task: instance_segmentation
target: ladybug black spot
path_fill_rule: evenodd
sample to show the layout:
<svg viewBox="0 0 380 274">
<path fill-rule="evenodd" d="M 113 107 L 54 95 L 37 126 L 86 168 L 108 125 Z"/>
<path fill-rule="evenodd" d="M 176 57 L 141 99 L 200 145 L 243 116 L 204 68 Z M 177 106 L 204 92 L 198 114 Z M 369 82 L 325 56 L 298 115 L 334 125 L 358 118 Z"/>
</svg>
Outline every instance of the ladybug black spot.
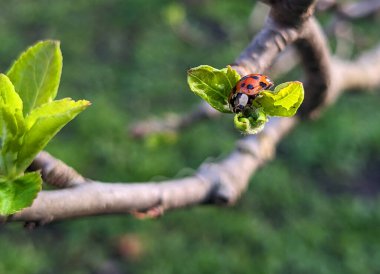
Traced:
<svg viewBox="0 0 380 274">
<path fill-rule="evenodd" d="M 242 82 L 241 87 L 244 87 L 245 85 L 245 83 L 243 83 Z"/>
<path fill-rule="evenodd" d="M 267 86 L 267 84 L 263 82 L 261 82 L 259 83 L 262 88 L 268 87 Z"/>
<path fill-rule="evenodd" d="M 247 89 L 253 89 L 255 87 L 251 84 L 248 84 L 247 87 Z"/>
<path fill-rule="evenodd" d="M 259 77 L 255 75 L 256 76 L 252 76 L 250 77 L 254 79 L 257 80 L 259 79 Z"/>
</svg>

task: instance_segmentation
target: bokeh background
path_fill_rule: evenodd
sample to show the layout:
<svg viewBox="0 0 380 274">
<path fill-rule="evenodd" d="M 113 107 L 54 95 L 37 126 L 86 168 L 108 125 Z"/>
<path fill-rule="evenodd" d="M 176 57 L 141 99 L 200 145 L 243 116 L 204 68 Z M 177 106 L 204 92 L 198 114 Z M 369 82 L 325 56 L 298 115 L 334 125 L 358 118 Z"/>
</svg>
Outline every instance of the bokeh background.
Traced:
<svg viewBox="0 0 380 274">
<path fill-rule="evenodd" d="M 0 227 L 0 273 L 74 273 L 114 274 L 123 273 L 269 273 L 361 274 L 380 273 L 380 94 L 378 89 L 367 92 L 346 94 L 317 121 L 302 123 L 280 144 L 276 158 L 253 177 L 248 190 L 234 207 L 224 208 L 204 206 L 170 212 L 158 220 L 141 221 L 129 216 L 102 216 L 54 223 L 32 231 L 23 230 L 20 224 L 9 224 Z M 63 73 L 58 97 L 84 98 L 92 101 L 92 106 L 71 123 L 52 141 L 47 150 L 90 178 L 106 181 L 150 181 L 189 175 L 203 162 L 216 160 L 228 155 L 240 135 L 233 127 L 232 117 L 228 115 L 198 124 L 179 134 L 155 135 L 140 141 L 129 137 L 128 130 L 135 122 L 154 117 L 164 117 L 168 112 L 185 114 L 201 101 L 188 90 L 185 70 L 201 64 L 223 67 L 232 61 L 242 51 L 262 22 L 258 14 L 251 16 L 254 0 L 190 0 L 176 1 L 100 0 L 54 1 L 2 0 L 0 10 L 0 71 L 5 72 L 20 52 L 37 41 L 50 38 L 60 40 L 64 58 Z M 374 46 L 379 40 L 380 17 L 354 21 L 351 57 Z M 323 27 L 328 29 L 333 14 L 325 12 L 317 15 Z M 294 69 L 277 81 L 299 79 L 299 69 Z M 336 39 L 330 35 L 331 50 L 336 50 Z"/>
</svg>

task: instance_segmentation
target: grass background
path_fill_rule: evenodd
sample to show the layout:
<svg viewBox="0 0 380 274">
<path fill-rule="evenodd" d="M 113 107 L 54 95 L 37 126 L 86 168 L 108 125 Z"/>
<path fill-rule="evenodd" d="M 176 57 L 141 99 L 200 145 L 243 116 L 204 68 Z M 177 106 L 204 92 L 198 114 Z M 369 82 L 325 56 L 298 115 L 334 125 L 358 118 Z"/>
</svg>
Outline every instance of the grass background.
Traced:
<svg viewBox="0 0 380 274">
<path fill-rule="evenodd" d="M 200 207 L 170 212 L 158 220 L 139 221 L 129 216 L 102 216 L 50 224 L 34 231 L 25 231 L 17 223 L 0 227 L 0 273 L 100 273 L 278 273 L 347 274 L 380 273 L 380 157 L 380 100 L 379 89 L 368 93 L 346 94 L 317 121 L 302 123 L 279 146 L 277 157 L 254 176 L 247 191 L 235 207 L 228 208 Z M 231 61 L 244 49 L 253 33 L 249 23 L 252 1 L 207 0 L 159 1 L 117 0 L 37 1 L 17 0 L 3 3 L 0 13 L 0 71 L 5 72 L 13 61 L 25 48 L 39 40 L 51 38 L 60 40 L 64 58 L 63 73 L 58 98 L 89 99 L 93 105 L 70 124 L 52 141 L 47 150 L 88 177 L 106 181 L 146 181 L 190 175 L 202 162 L 219 159 L 229 153 L 240 136 L 233 127 L 232 116 L 224 115 L 219 119 L 198 124 L 178 135 L 156 136 L 140 141 L 129 138 L 128 129 L 135 122 L 152 117 L 163 117 L 167 112 L 186 113 L 200 101 L 186 87 L 186 70 L 203 63 L 222 68 Z M 379 17 L 354 22 L 353 56 L 375 45 L 378 39 Z M 326 29 L 331 21 L 331 13 L 317 15 Z M 283 79 L 293 80 L 300 76 L 297 68 Z M 334 51 L 336 42 L 332 37 L 330 44 Z"/>
</svg>

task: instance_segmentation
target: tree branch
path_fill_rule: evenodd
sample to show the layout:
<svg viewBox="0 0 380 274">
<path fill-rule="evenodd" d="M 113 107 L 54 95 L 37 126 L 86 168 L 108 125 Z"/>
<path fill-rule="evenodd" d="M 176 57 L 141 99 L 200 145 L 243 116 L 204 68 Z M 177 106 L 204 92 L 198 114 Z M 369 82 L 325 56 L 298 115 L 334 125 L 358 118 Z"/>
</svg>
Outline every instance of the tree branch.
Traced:
<svg viewBox="0 0 380 274">
<path fill-rule="evenodd" d="M 38 154 L 29 168 L 32 171 L 41 170 L 41 175 L 44 182 L 59 188 L 63 188 L 72 187 L 82 183 L 86 182 L 86 179 L 80 175 L 77 171 L 63 163 L 63 162 L 53 157 L 48 153 L 43 151 Z"/>
<path fill-rule="evenodd" d="M 359 19 L 370 16 L 380 11 L 380 1 L 376 0 L 366 0 L 362 1 L 359 1 L 355 3 L 351 3 L 341 6 L 343 7 L 338 8 L 338 15 L 342 17 L 347 20 L 352 20 Z"/>
<path fill-rule="evenodd" d="M 209 106 L 206 102 L 202 102 L 192 111 L 186 115 L 179 115 L 173 114 L 169 115 L 163 119 L 153 119 L 137 123 L 130 128 L 129 133 L 135 138 L 142 138 L 148 135 L 175 132 L 184 129 L 197 122 L 219 116 L 219 112 Z"/>
<path fill-rule="evenodd" d="M 326 105 L 330 105 L 336 101 L 336 100 L 344 90 L 362 89 L 366 90 L 375 88 L 380 86 L 380 44 L 375 48 L 360 55 L 356 60 L 352 61 L 342 60 L 335 57 L 332 61 L 333 64 L 332 69 L 332 77 L 334 80 L 332 83 L 332 88 L 328 95 L 326 102 Z"/>
<path fill-rule="evenodd" d="M 194 175 L 183 179 L 146 183 L 107 183 L 92 181 L 65 189 L 46 191 L 41 191 L 32 206 L 10 217 L 7 221 L 31 221 L 43 224 L 56 220 L 93 215 L 123 213 L 144 212 L 159 207 L 165 210 L 205 203 L 228 204 L 235 202 L 246 188 L 251 174 L 260 166 L 273 157 L 274 148 L 281 138 L 294 126 L 296 119 L 283 119 L 273 118 L 260 136 L 249 136 L 239 141 L 236 149 L 225 159 L 219 163 L 203 164 Z"/>
<path fill-rule="evenodd" d="M 306 94 L 300 109 L 300 114 L 305 115 L 309 115 L 309 113 L 316 115 L 318 107 L 322 106 L 322 105 L 325 100 L 327 92 L 331 82 L 331 67 L 330 57 L 327 44 L 324 36 L 318 24 L 313 17 L 305 22 L 298 39 L 294 44 L 300 57 L 305 73 L 305 77 L 304 86 Z"/>
<path fill-rule="evenodd" d="M 319 89 L 325 82 L 325 87 L 314 93 L 315 95 L 310 97 L 317 98 L 304 105 L 303 113 L 307 114 L 314 107 L 313 102 L 318 103 L 324 98 L 328 80 L 328 73 L 324 74 L 323 71 L 317 72 L 316 69 L 308 64 L 308 54 L 312 54 L 314 49 L 319 51 L 315 57 L 322 56 L 323 67 L 328 68 L 328 63 L 326 44 L 317 23 L 310 17 L 313 5 L 314 1 L 305 1 L 312 4 L 312 6 L 306 8 L 299 4 L 306 2 L 297 0 L 292 2 L 297 7 L 293 10 L 292 6 L 286 1 L 261 1 L 267 3 L 274 4 L 262 30 L 258 33 L 247 47 L 231 66 L 242 76 L 252 73 L 263 73 L 269 68 L 280 53 L 284 51 L 286 47 L 299 39 L 299 47 L 303 47 L 300 52 L 305 52 L 304 61 L 308 83 L 310 90 L 315 90 L 313 86 L 316 81 Z M 141 138 L 150 134 L 170 132 L 177 131 L 190 125 L 198 121 L 198 116 L 203 118 L 200 120 L 213 117 L 218 117 L 220 113 L 204 103 L 199 108 L 199 114 L 195 111 L 182 117 L 177 116 L 175 122 L 169 119 L 159 120 L 149 120 L 145 122 L 141 122 L 131 127 L 130 133 L 135 137 Z M 313 48 L 306 52 L 309 39 Z M 182 127 L 181 121 L 185 121 L 185 125 Z M 302 10 L 306 14 L 299 15 Z M 289 12 L 294 15 L 289 17 Z M 318 37 L 314 40 L 314 34 Z"/>
<path fill-rule="evenodd" d="M 342 5 L 337 4 L 335 0 L 318 0 L 316 7 L 322 11 L 332 9 L 336 10 L 336 14 L 333 19 L 331 24 L 328 28 L 327 32 L 335 35 L 337 40 L 336 55 L 340 57 L 350 57 L 352 49 L 352 30 L 347 20 L 351 20 L 358 19 L 369 16 L 380 11 L 380 6 L 378 0 L 371 0 L 361 1 L 354 3 L 349 3 Z M 185 129 L 199 121 L 218 117 L 222 114 L 203 102 L 202 102 L 199 107 L 189 113 L 175 116 L 176 123 L 173 123 L 173 119 L 166 118 L 161 120 L 155 119 L 139 122 L 131 127 L 130 132 L 133 137 L 142 138 L 152 134 L 162 133 L 175 132 Z M 298 57 L 292 48 L 288 48 L 277 56 L 274 65 L 270 68 L 271 78 L 275 79 L 276 75 L 280 75 L 285 73 L 295 66 L 299 62 Z M 315 102 L 326 99 L 324 94 L 312 93 L 320 96 L 320 98 L 317 97 Z M 307 80 L 306 78 L 305 82 L 309 82 L 308 86 L 314 89 L 313 79 Z M 250 71 L 242 67 L 240 74 L 245 75 Z M 301 107 L 300 113 L 307 114 L 304 110 L 311 107 Z M 260 71 L 260 68 L 252 67 L 252 71 Z M 319 112 L 317 109 L 311 116 L 317 116 Z M 310 102 L 302 105 L 312 104 L 314 101 L 307 98 Z M 275 1 L 260 1 L 266 3 L 277 2 Z M 258 13 L 263 12 L 260 5 Z M 323 84 L 316 82 L 316 87 Z M 299 47 L 303 46 L 301 41 L 299 41 Z M 329 73 L 326 78 L 331 80 Z M 256 10 L 254 10 L 254 15 L 256 15 Z M 350 14 L 354 11 L 355 15 Z M 202 117 L 200 120 L 196 117 Z"/>
<path fill-rule="evenodd" d="M 70 218 L 103 214 L 149 212 L 157 208 L 165 210 L 207 203 L 222 204 L 231 204 L 235 202 L 248 186 L 249 180 L 256 170 L 274 157 L 275 148 L 278 143 L 298 122 L 298 117 L 291 118 L 272 118 L 261 133 L 257 135 L 247 136 L 238 141 L 235 149 L 223 161 L 202 165 L 193 176 L 177 180 L 170 180 L 162 182 L 140 183 L 105 183 L 93 181 L 83 184 L 71 184 L 70 181 L 76 181 L 75 176 L 63 184 L 73 187 L 57 190 L 40 192 L 33 205 L 9 217 L 9 221 L 29 221 L 43 223 Z M 306 73 L 309 83 L 321 82 L 318 89 L 311 86 L 306 91 L 306 97 L 317 98 L 321 104 L 320 95 L 328 94 L 325 102 L 331 104 L 345 89 L 354 88 L 366 88 L 380 85 L 380 47 L 370 53 L 362 55 L 354 62 L 333 60 L 330 64 L 324 64 L 330 62 L 327 49 L 320 49 L 326 46 L 319 29 L 314 21 L 303 14 L 301 22 L 297 27 L 280 25 L 269 19 L 265 29 L 257 36 L 237 60 L 235 67 L 241 73 L 264 71 L 270 66 L 277 54 L 290 44 L 299 38 L 297 48 L 305 65 Z M 301 8 L 297 6 L 294 11 L 302 10 L 309 15 L 310 6 Z M 287 4 L 303 2 L 313 5 L 313 1 L 282 1 Z M 306 64 L 307 52 L 312 56 L 313 65 Z M 324 68 L 331 70 L 333 82 L 329 81 L 329 76 L 325 74 Z M 316 104 L 305 110 L 307 112 L 320 105 Z M 361 72 L 364 66 L 366 73 L 358 73 L 359 68 Z M 315 74 L 315 79 L 311 78 L 311 73 Z M 272 3 L 276 2 L 278 7 L 278 1 L 269 1 Z M 43 171 L 45 165 L 40 165 Z"/>
</svg>

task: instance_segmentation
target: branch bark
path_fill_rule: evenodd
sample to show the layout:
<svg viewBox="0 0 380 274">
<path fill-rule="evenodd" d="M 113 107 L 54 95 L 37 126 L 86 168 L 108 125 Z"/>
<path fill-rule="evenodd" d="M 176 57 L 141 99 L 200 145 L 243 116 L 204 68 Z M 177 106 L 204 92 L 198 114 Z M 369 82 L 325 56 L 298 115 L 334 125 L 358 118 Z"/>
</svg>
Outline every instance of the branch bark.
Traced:
<svg viewBox="0 0 380 274">
<path fill-rule="evenodd" d="M 63 188 L 72 187 L 87 181 L 84 177 L 80 175 L 77 171 L 70 167 L 66 165 L 61 161 L 55 158 L 48 153 L 43 151 L 38 154 L 29 168 L 29 170 L 34 171 L 41 170 L 41 175 L 44 182 L 58 188 Z"/>
<path fill-rule="evenodd" d="M 222 204 L 231 204 L 235 202 L 248 186 L 249 180 L 256 170 L 274 157 L 276 144 L 298 123 L 299 117 L 292 118 L 272 118 L 261 133 L 257 135 L 245 137 L 238 141 L 235 149 L 223 161 L 202 165 L 193 176 L 177 180 L 170 180 L 162 182 L 138 183 L 106 183 L 88 180 L 78 180 L 85 183 L 75 183 L 80 177 L 67 177 L 68 182 L 62 184 L 70 187 L 65 189 L 40 192 L 33 205 L 9 217 L 8 220 L 44 223 L 70 218 L 104 214 L 149 212 L 160 207 L 162 211 L 205 203 Z M 380 85 L 380 46 L 375 50 L 363 55 L 353 62 L 348 61 L 330 60 L 324 39 L 315 21 L 310 16 L 311 7 L 315 5 L 313 1 L 265 1 L 274 4 L 273 9 L 279 9 L 272 12 L 263 31 L 258 35 L 236 61 L 235 68 L 242 74 L 265 71 L 271 64 L 276 56 L 287 46 L 296 41 L 296 46 L 303 60 L 305 70 L 308 81 L 306 97 L 312 98 L 312 102 L 308 103 L 305 113 L 309 113 L 322 105 L 322 98 L 326 98 L 323 103 L 332 104 L 342 92 L 350 88 L 366 88 Z M 286 17 L 289 9 L 293 12 L 300 13 L 299 18 L 292 23 L 288 21 L 282 21 L 278 19 L 281 14 Z M 45 153 L 37 157 L 34 168 L 41 168 L 43 172 L 49 166 L 42 158 L 49 159 Z M 64 170 L 71 169 L 62 162 L 58 162 Z M 60 169 L 50 169 L 51 178 Z M 311 56 L 314 63 L 309 65 L 306 60 Z M 288 5 L 295 4 L 295 8 L 281 6 L 281 3 Z M 330 81 L 330 71 L 334 82 Z M 362 73 L 363 68 L 368 73 Z M 325 69 L 329 72 L 327 76 Z"/>
<path fill-rule="evenodd" d="M 202 102 L 191 112 L 186 115 L 179 115 L 173 114 L 169 115 L 163 119 L 153 119 L 137 123 L 130 128 L 129 133 L 135 138 L 142 138 L 148 135 L 175 132 L 184 129 L 197 122 L 219 116 L 219 112 L 209 106 L 206 102 Z"/>
<path fill-rule="evenodd" d="M 361 19 L 362 18 L 367 17 L 379 12 L 380 10 L 380 1 L 376 0 L 366 0 L 362 1 L 358 1 L 357 3 L 350 3 L 343 6 L 338 9 L 338 14 L 342 17 L 347 20 Z"/>
<path fill-rule="evenodd" d="M 333 10 L 335 13 L 331 23 L 326 30 L 327 35 L 333 35 L 336 39 L 336 57 L 349 57 L 352 55 L 353 39 L 352 29 L 350 21 L 367 17 L 379 12 L 380 10 L 380 5 L 378 0 L 371 0 L 361 1 L 353 3 L 339 4 L 334 0 L 318 0 L 316 7 L 319 11 Z M 176 132 L 183 130 L 201 121 L 208 119 L 213 119 L 218 117 L 222 114 L 203 102 L 202 102 L 198 107 L 189 113 L 169 117 L 162 119 L 155 119 L 139 122 L 133 125 L 129 131 L 131 135 L 136 138 L 142 138 L 154 134 L 162 134 Z M 286 73 L 299 63 L 299 57 L 294 51 L 294 47 L 288 48 L 277 56 L 274 64 L 270 68 L 270 75 L 272 79 L 276 79 L 276 76 Z M 256 27 L 260 24 L 260 29 L 262 24 L 258 22 L 258 18 L 263 18 L 262 13 L 268 11 L 260 5 L 253 10 L 251 17 L 252 24 Z M 241 74 L 248 73 L 243 68 Z M 313 115 L 315 116 L 318 114 L 318 110 Z M 269 3 L 271 1 L 261 1 Z"/>
</svg>

